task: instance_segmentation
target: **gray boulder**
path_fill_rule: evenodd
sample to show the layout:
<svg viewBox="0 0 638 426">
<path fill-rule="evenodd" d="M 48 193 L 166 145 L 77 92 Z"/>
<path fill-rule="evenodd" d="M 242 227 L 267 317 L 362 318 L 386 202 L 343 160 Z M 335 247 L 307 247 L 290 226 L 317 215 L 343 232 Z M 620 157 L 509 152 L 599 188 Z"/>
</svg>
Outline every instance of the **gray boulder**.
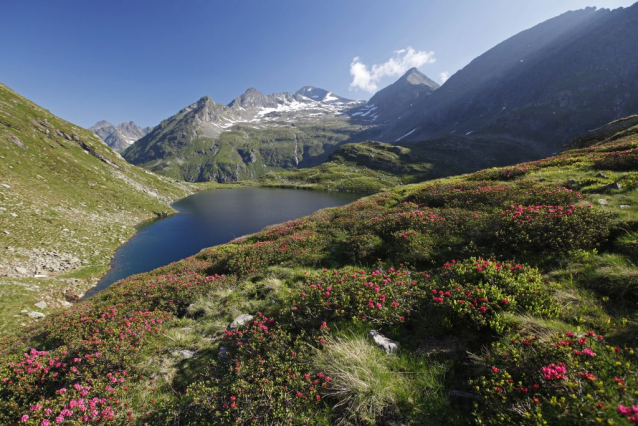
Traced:
<svg viewBox="0 0 638 426">
<path fill-rule="evenodd" d="M 399 352 L 398 351 L 399 346 L 398 342 L 392 340 L 386 337 L 376 330 L 371 330 L 368 335 L 374 341 L 376 345 L 384 349 L 387 354 Z"/>
<path fill-rule="evenodd" d="M 249 322 L 253 320 L 253 316 L 249 314 L 242 314 L 235 318 L 229 326 L 228 329 L 231 330 L 235 330 L 243 326 Z"/>
</svg>

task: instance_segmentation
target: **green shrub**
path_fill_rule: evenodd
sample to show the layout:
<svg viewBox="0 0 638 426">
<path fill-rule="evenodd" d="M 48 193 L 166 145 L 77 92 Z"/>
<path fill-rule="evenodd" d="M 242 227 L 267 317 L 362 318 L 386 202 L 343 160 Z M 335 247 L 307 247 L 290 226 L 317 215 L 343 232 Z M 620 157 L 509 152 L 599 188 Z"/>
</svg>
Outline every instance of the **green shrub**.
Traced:
<svg viewBox="0 0 638 426">
<path fill-rule="evenodd" d="M 549 282 L 544 280 L 537 269 L 515 263 L 490 261 L 479 258 L 474 258 L 464 261 L 447 263 L 435 278 L 430 297 L 427 301 L 429 306 L 443 310 L 450 326 L 462 326 L 478 329 L 487 327 L 500 334 L 508 327 L 502 314 L 506 312 L 523 312 L 547 318 L 555 317 L 559 309 L 552 296 L 554 290 Z"/>
<path fill-rule="evenodd" d="M 227 351 L 227 356 L 212 364 L 200 381 L 190 386 L 178 405 L 163 408 L 163 413 L 173 413 L 175 422 L 183 422 L 199 424 L 307 424 L 312 421 L 318 410 L 322 409 L 320 392 L 328 385 L 331 378 L 322 372 L 315 372 L 310 365 L 311 348 L 301 340 L 280 328 L 274 319 L 259 314 L 258 318 L 239 330 L 228 331 L 220 343 Z M 166 423 L 166 419 L 157 420 Z"/>
<path fill-rule="evenodd" d="M 610 220 L 608 214 L 593 210 L 591 205 L 588 207 L 571 205 L 563 206 L 551 206 L 538 205 L 534 206 L 513 206 L 509 209 L 502 212 L 495 225 L 497 230 L 495 234 L 496 239 L 488 244 L 504 253 L 532 254 L 541 255 L 548 253 L 556 253 L 560 254 L 570 250 L 587 249 L 598 247 L 607 240 L 610 233 Z"/>
<path fill-rule="evenodd" d="M 513 424 L 530 425 L 553 424 L 569 425 L 594 424 L 625 424 L 628 420 L 632 423 L 638 421 L 637 413 L 630 408 L 638 403 L 638 376 L 637 372 L 638 358 L 634 350 L 607 345 L 602 336 L 589 332 L 580 336 L 570 332 L 565 335 L 557 335 L 543 340 L 537 336 L 517 337 L 506 343 L 497 343 L 481 358 L 484 374 L 473 382 L 474 389 L 482 398 L 476 405 L 476 414 L 479 424 L 494 425 Z"/>
</svg>

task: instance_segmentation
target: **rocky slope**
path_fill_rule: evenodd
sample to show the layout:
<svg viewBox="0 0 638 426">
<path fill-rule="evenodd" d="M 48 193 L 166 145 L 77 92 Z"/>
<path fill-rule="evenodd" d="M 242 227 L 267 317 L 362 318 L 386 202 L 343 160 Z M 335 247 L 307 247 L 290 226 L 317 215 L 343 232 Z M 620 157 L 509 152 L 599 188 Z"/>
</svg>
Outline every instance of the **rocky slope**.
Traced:
<svg viewBox="0 0 638 426">
<path fill-rule="evenodd" d="M 0 424 L 47 424 L 60 417 L 67 423 L 110 420 L 116 424 L 191 425 L 283 424 L 530 425 L 635 424 L 638 419 L 638 268 L 638 136 L 610 137 L 592 146 L 534 162 L 401 187 L 337 208 L 332 208 L 246 236 L 146 274 L 129 277 L 91 299 L 42 320 L 30 331 L 0 341 Z M 368 147 L 379 155 L 402 156 L 406 152 L 386 145 Z M 338 155 L 358 162 L 356 152 Z"/>
<path fill-rule="evenodd" d="M 584 132 L 638 111 L 638 57 L 630 53 L 638 50 L 638 3 L 631 7 L 613 10 L 592 8 L 566 13 L 513 36 L 472 61 L 469 65 L 455 74 L 430 96 L 416 101 L 410 113 L 405 114 L 392 125 L 379 130 L 375 137 L 381 140 L 406 142 L 459 135 L 471 138 L 477 137 L 490 138 L 495 145 L 506 139 L 516 138 L 528 142 L 522 148 L 532 147 L 544 155 L 561 150 L 564 143 Z"/>
<path fill-rule="evenodd" d="M 365 126 L 350 123 L 344 112 L 360 103 L 342 98 L 320 89 L 306 87 L 295 93 L 282 93 L 267 95 L 251 88 L 227 105 L 220 104 L 206 96 L 164 121 L 122 154 L 131 163 L 165 175 L 190 181 L 215 181 L 222 182 L 259 177 L 270 170 L 281 170 L 316 164 L 326 158 L 330 151 L 340 144 L 350 140 L 352 135 L 360 132 Z M 306 97 L 301 91 L 316 98 Z"/>
<path fill-rule="evenodd" d="M 24 322 L 26 317 L 19 315 L 21 309 L 34 310 L 33 302 L 45 301 L 50 309 L 67 302 L 62 293 L 68 290 L 70 300 L 80 294 L 104 272 L 115 249 L 135 232 L 135 226 L 142 221 L 153 217 L 153 211 L 172 211 L 168 204 L 194 190 L 185 185 L 132 166 L 116 154 L 91 132 L 64 121 L 0 84 L 0 295 L 0 329 L 13 324 Z"/>
<path fill-rule="evenodd" d="M 92 131 L 110 147 L 119 152 L 123 151 L 138 140 L 150 132 L 153 129 L 150 127 L 142 128 L 133 121 L 122 123 L 116 126 L 106 121 L 100 121 L 88 129 Z"/>
</svg>

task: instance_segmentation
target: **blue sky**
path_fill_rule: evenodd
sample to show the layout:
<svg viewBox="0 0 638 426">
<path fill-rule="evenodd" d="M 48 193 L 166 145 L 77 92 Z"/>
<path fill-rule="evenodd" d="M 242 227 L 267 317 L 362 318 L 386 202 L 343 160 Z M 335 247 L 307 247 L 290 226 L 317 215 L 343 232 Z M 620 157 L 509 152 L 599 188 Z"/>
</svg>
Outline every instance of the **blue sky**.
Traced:
<svg viewBox="0 0 638 426">
<path fill-rule="evenodd" d="M 0 23 L 2 50 L 0 57 L 0 82 L 71 122 L 87 127 L 102 119 L 116 123 L 133 120 L 142 125 L 154 125 L 206 94 L 226 104 L 252 86 L 266 93 L 296 90 L 305 85 L 314 85 L 354 99 L 368 99 L 375 87 L 383 87 L 399 77 L 391 73 L 411 64 L 420 64 L 419 69 L 433 79 L 440 82 L 442 73 L 453 73 L 466 65 L 474 58 L 514 34 L 566 11 L 591 6 L 613 8 L 630 6 L 635 0 L 277 0 L 74 0 L 22 0 L 3 2 Z M 359 72 L 356 87 L 350 71 L 355 57 Z M 373 72 L 373 64 L 387 64 Z"/>
</svg>

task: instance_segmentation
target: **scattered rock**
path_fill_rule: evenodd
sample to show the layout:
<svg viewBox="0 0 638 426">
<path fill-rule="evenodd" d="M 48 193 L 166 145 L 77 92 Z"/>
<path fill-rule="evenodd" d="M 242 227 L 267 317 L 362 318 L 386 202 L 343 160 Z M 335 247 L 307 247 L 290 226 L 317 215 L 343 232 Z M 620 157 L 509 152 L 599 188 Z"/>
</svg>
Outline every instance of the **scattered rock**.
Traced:
<svg viewBox="0 0 638 426">
<path fill-rule="evenodd" d="M 182 350 L 177 350 L 172 352 L 173 356 L 178 356 L 184 359 L 189 359 L 194 357 L 196 353 L 197 352 L 193 351 L 184 349 Z"/>
<path fill-rule="evenodd" d="M 631 206 L 626 204 L 623 204 L 619 205 L 619 208 L 622 209 L 627 209 L 631 208 Z"/>
<path fill-rule="evenodd" d="M 373 330 L 369 332 L 369 337 L 380 347 L 384 349 L 387 354 L 394 353 L 398 351 L 399 344 L 397 342 L 390 339 L 386 337 L 377 331 Z"/>
<path fill-rule="evenodd" d="M 63 292 L 65 299 L 69 302 L 76 302 L 80 300 L 81 296 L 76 293 L 73 289 L 67 289 Z"/>
<path fill-rule="evenodd" d="M 2 186 L 8 189 L 12 188 L 11 187 L 10 185 L 3 183 L 4 184 L 0 184 L 0 186 Z"/>
<path fill-rule="evenodd" d="M 6 230 L 5 230 L 2 232 L 6 235 L 10 235 L 10 232 Z"/>
<path fill-rule="evenodd" d="M 10 213 L 11 216 L 15 218 L 16 217 L 18 217 L 18 214 L 14 213 Z"/>
<path fill-rule="evenodd" d="M 40 309 L 47 309 L 48 307 L 47 303 L 45 301 L 41 301 L 33 305 Z"/>
<path fill-rule="evenodd" d="M 605 178 L 605 179 L 609 177 L 605 174 L 601 172 L 600 172 L 596 174 L 595 177 L 600 178 Z"/>
<path fill-rule="evenodd" d="M 23 150 L 26 149 L 22 141 L 15 136 L 11 134 L 9 134 L 9 136 L 12 142 Z"/>
<path fill-rule="evenodd" d="M 613 190 L 621 190 L 622 188 L 622 184 L 621 184 L 617 182 L 604 186 L 603 188 L 601 188 L 602 191 L 607 192 Z"/>
<path fill-rule="evenodd" d="M 34 319 L 40 319 L 45 317 L 46 315 L 40 312 L 34 311 L 32 311 L 27 313 L 27 316 Z"/>
<path fill-rule="evenodd" d="M 244 325 L 250 321 L 252 321 L 254 317 L 252 315 L 248 314 L 242 314 L 234 319 L 232 323 L 229 325 L 228 329 L 231 330 L 235 330 Z"/>
<path fill-rule="evenodd" d="M 18 274 L 25 275 L 29 272 L 28 271 L 26 268 L 18 266 L 19 267 L 15 267 L 15 270 Z"/>
<path fill-rule="evenodd" d="M 601 205 L 607 205 L 607 200 L 605 199 L 598 199 L 598 203 Z"/>
</svg>

